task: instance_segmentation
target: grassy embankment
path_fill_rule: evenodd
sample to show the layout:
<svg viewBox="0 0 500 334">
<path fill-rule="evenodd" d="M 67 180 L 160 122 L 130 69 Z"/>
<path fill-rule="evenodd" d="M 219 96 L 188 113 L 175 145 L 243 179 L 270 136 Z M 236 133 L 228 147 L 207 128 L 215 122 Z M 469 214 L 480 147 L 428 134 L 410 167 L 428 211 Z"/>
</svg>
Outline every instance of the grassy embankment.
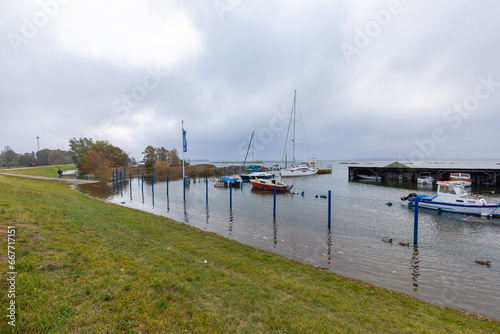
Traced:
<svg viewBox="0 0 500 334">
<path fill-rule="evenodd" d="M 499 333 L 500 323 L 478 318 L 430 304 L 409 296 L 345 278 L 275 255 L 151 214 L 95 200 L 70 189 L 68 184 L 18 178 L 0 174 L 0 223 L 2 268 L 0 306 L 0 332 L 5 333 L 12 329 L 6 322 L 7 290 L 7 226 L 14 226 L 17 234 L 15 253 L 17 322 L 14 329 L 19 333 L 256 333 L 286 332 L 291 333 L 387 333 L 422 332 Z"/>
<path fill-rule="evenodd" d="M 65 165 L 59 165 L 43 166 L 28 168 L 20 168 L 4 169 L 0 170 L 0 172 L 16 174 L 34 175 L 39 176 L 58 178 L 58 171 L 60 168 L 63 172 L 65 171 L 72 170 L 76 169 L 76 165 L 72 164 L 67 164 Z"/>
</svg>

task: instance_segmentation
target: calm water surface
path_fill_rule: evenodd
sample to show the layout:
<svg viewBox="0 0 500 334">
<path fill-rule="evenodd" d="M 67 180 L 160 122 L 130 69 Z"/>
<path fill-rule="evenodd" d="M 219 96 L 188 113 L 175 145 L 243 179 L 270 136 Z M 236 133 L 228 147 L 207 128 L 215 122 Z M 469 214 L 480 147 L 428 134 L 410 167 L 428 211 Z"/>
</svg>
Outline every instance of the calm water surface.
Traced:
<svg viewBox="0 0 500 334">
<path fill-rule="evenodd" d="M 242 189 L 232 189 L 232 209 L 230 209 L 230 190 L 215 188 L 213 179 L 208 179 L 208 206 L 206 202 L 206 184 L 203 178 L 187 187 L 184 201 L 182 182 L 173 180 L 168 185 L 168 197 L 166 182 L 155 182 L 154 193 L 149 179 L 143 184 L 136 178 L 118 185 L 104 184 L 77 186 L 82 191 L 111 202 L 165 216 L 237 241 L 313 265 L 326 268 L 338 274 L 372 283 L 376 285 L 406 293 L 431 302 L 481 314 L 488 317 L 500 319 L 500 219 L 489 219 L 420 209 L 418 246 L 402 247 L 399 242 L 413 242 L 414 211 L 399 199 L 417 186 L 409 184 L 397 184 L 349 182 L 347 165 L 336 162 L 323 162 L 333 165 L 333 174 L 285 179 L 300 194 L 277 194 L 277 217 L 273 219 L 273 194 L 252 190 L 250 184 L 244 184 Z M 413 166 L 446 167 L 497 167 L 494 162 L 421 163 Z M 327 226 L 328 202 L 318 195 L 327 195 L 329 189 L 332 193 L 331 230 Z M 476 264 L 474 260 L 489 260 L 492 264 L 490 268 Z M 500 203 L 498 195 L 489 195 L 486 201 Z M 430 188 L 415 189 L 422 193 L 432 194 L 436 189 Z M 374 166 L 383 166 L 391 162 L 366 162 Z M 382 238 L 393 238 L 393 244 L 382 242 Z"/>
</svg>

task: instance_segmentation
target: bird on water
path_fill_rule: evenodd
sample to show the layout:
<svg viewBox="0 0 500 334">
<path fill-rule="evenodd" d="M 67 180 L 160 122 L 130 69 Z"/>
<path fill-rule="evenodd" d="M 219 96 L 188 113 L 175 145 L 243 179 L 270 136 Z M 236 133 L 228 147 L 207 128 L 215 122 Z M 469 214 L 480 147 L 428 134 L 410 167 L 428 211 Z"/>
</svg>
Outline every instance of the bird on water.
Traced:
<svg viewBox="0 0 500 334">
<path fill-rule="evenodd" d="M 488 261 L 475 260 L 476 263 L 482 265 L 487 265 L 485 266 L 490 267 L 491 263 L 492 262 Z"/>
</svg>

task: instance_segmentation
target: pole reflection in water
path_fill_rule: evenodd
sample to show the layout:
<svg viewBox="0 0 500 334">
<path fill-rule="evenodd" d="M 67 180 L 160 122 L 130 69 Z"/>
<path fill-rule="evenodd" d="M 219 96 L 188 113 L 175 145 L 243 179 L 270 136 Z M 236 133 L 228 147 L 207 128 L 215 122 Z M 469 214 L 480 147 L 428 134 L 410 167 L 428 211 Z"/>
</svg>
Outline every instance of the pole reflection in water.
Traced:
<svg viewBox="0 0 500 334">
<path fill-rule="evenodd" d="M 418 290 L 418 279 L 420 275 L 420 265 L 419 256 L 418 245 L 414 245 L 413 248 L 412 259 L 411 257 L 410 265 L 412 269 L 412 275 L 411 273 L 413 284 L 413 289 L 416 293 Z"/>
<path fill-rule="evenodd" d="M 187 210 L 187 203 L 185 197 L 183 202 L 184 218 L 184 222 L 187 224 L 189 224 L 189 216 Z"/>
<path fill-rule="evenodd" d="M 130 201 L 134 200 L 133 199 L 132 194 L 132 183 L 130 180 L 130 186 L 129 190 L 130 194 Z"/>
<path fill-rule="evenodd" d="M 155 201 L 154 200 L 155 196 L 154 195 L 154 191 L 153 191 L 151 196 L 152 198 L 152 206 L 153 210 L 155 206 Z"/>
<path fill-rule="evenodd" d="M 277 242 L 277 223 L 276 216 L 274 216 L 273 219 L 273 248 L 276 248 Z"/>
<path fill-rule="evenodd" d="M 169 197 L 168 194 L 166 199 L 167 207 L 167 213 L 171 212 L 170 211 L 169 201 Z"/>
<path fill-rule="evenodd" d="M 144 190 L 142 187 L 142 202 L 143 206 L 145 202 L 144 192 Z"/>
<path fill-rule="evenodd" d="M 331 264 L 331 259 L 332 259 L 331 255 L 332 241 L 332 234 L 330 226 L 328 229 L 327 236 L 327 248 L 328 260 L 328 264 Z"/>
<path fill-rule="evenodd" d="M 230 209 L 229 212 L 229 225 L 228 229 L 229 231 L 229 235 L 231 235 L 233 227 L 234 218 L 232 209 Z"/>
<path fill-rule="evenodd" d="M 210 218 L 209 211 L 209 207 L 207 202 L 206 205 L 206 227 L 208 227 L 209 221 L 209 216 Z"/>
</svg>

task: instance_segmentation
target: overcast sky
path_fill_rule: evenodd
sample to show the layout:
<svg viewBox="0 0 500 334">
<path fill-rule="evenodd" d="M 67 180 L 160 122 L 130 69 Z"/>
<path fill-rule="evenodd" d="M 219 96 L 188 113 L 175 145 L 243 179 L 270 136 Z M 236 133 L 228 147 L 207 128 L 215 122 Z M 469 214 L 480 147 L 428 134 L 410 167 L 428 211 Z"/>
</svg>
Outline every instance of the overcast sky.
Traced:
<svg viewBox="0 0 500 334">
<path fill-rule="evenodd" d="M 182 149 L 181 122 L 187 132 L 188 148 L 186 159 L 243 160 L 251 133 L 255 130 L 255 159 L 279 161 L 282 157 L 295 88 L 298 101 L 296 130 L 297 158 L 344 159 L 397 157 L 401 160 L 468 159 L 499 158 L 500 129 L 500 2 L 493 0 L 473 1 L 447 0 L 439 1 L 225 0 L 181 1 L 159 0 L 58 0 L 20 1 L 0 0 L 0 74 L 0 147 L 10 146 L 18 153 L 37 151 L 36 135 L 40 135 L 40 148 L 67 150 L 70 137 L 91 137 L 95 140 L 107 140 L 140 160 L 145 146 Z"/>
</svg>

